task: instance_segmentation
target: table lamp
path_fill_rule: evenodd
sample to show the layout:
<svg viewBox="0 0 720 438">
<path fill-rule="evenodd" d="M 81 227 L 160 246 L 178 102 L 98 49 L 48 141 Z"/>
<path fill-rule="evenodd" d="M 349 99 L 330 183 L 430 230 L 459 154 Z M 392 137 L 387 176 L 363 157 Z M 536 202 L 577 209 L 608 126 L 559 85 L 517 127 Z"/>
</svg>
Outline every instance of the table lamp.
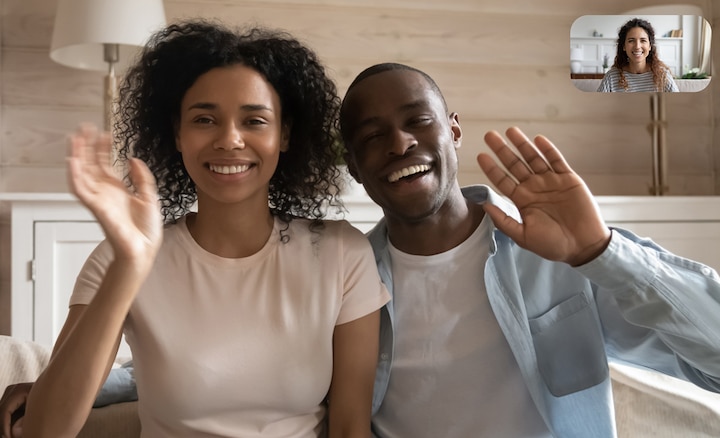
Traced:
<svg viewBox="0 0 720 438">
<path fill-rule="evenodd" d="M 113 108 L 117 95 L 116 70 L 122 71 L 132 62 L 136 51 L 145 44 L 152 33 L 162 28 L 166 24 L 163 0 L 59 0 L 56 13 L 49 58 L 58 63 L 72 68 L 106 71 L 104 87 L 104 130 L 111 131 Z"/>
</svg>

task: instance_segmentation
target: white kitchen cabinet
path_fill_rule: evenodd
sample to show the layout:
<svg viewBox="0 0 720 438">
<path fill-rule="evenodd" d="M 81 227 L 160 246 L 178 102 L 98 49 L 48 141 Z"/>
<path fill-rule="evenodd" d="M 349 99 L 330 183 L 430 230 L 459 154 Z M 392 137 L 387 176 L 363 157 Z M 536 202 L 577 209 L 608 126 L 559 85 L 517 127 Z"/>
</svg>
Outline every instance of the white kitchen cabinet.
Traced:
<svg viewBox="0 0 720 438">
<path fill-rule="evenodd" d="M 9 225 L 11 232 L 10 269 L 4 269 L 11 274 L 10 288 L 11 306 L 10 319 L 11 335 L 23 339 L 33 340 L 48 346 L 52 345 L 67 314 L 67 305 L 76 276 L 89 253 L 103 239 L 103 233 L 91 214 L 70 195 L 54 194 L 0 194 L 0 200 L 9 212 Z M 704 263 L 716 269 L 720 268 L 720 197 L 598 197 L 597 201 L 608 225 L 627 228 L 644 237 L 650 237 L 659 244 L 678 254 Z M 344 217 L 363 231 L 368 231 L 382 215 L 381 209 L 375 205 L 359 186 L 345 197 L 348 212 Z M 129 356 L 129 350 L 124 343 L 119 356 Z"/>
<path fill-rule="evenodd" d="M 90 253 L 104 237 L 102 229 L 96 222 L 76 221 L 69 222 L 53 221 L 35 221 L 34 226 L 34 294 L 36 298 L 34 305 L 34 318 L 33 331 L 35 341 L 45 345 L 52 345 L 60 331 L 67 314 L 68 304 L 75 282 L 76 277 L 82 267 L 85 260 Z M 38 291 L 54 291 L 50 293 L 42 293 L 42 299 L 38 299 Z"/>
<path fill-rule="evenodd" d="M 52 346 L 60 331 L 67 315 L 69 298 L 72 292 L 76 277 L 88 255 L 104 237 L 102 230 L 89 211 L 79 204 L 75 198 L 67 194 L 0 194 L 0 201 L 8 207 L 10 234 L 10 334 L 16 338 L 38 342 L 48 348 Z M 123 358 L 130 356 L 129 347 L 123 342 L 117 357 Z"/>
<path fill-rule="evenodd" d="M 0 199 L 9 205 L 10 226 L 11 282 L 11 335 L 20 339 L 37 341 L 48 347 L 52 344 L 64 319 L 67 307 L 67 299 L 72 290 L 72 282 L 68 285 L 68 278 L 73 278 L 76 273 L 66 270 L 83 262 L 88 253 L 87 247 L 97 243 L 103 237 L 97 235 L 98 227 L 92 216 L 69 195 L 13 194 L 3 195 Z M 57 229 L 65 224 L 71 224 L 88 232 L 78 234 L 95 237 L 95 241 L 66 239 Z M 58 307 L 61 300 L 65 301 L 65 312 L 53 309 Z M 37 270 L 38 256 L 43 270 Z"/>
</svg>

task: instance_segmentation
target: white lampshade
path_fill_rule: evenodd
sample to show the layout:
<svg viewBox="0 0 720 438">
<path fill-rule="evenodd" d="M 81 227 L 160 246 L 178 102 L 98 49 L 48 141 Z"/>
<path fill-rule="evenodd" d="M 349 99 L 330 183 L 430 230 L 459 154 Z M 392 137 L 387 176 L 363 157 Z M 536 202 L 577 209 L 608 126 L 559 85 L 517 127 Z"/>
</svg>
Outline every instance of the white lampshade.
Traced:
<svg viewBox="0 0 720 438">
<path fill-rule="evenodd" d="M 50 52 L 51 59 L 58 63 L 69 67 L 93 70 L 108 70 L 108 65 L 104 58 L 104 44 L 119 44 L 119 58 L 114 67 L 121 71 L 131 62 L 140 46 L 144 46 L 152 33 L 162 28 L 166 24 L 163 0 L 59 0 L 57 8 Z"/>
<path fill-rule="evenodd" d="M 570 59 L 573 60 L 578 61 L 582 61 L 584 58 L 584 53 L 583 48 L 579 47 L 571 47 L 570 54 Z"/>
</svg>

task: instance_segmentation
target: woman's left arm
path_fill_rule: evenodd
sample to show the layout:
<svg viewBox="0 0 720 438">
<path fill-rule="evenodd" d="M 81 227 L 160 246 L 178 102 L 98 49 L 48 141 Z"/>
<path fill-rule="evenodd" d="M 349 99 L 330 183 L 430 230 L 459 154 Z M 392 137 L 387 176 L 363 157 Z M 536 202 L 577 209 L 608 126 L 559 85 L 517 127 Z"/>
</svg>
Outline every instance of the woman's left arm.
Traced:
<svg viewBox="0 0 720 438">
<path fill-rule="evenodd" d="M 333 338 L 333 370 L 328 403 L 328 438 L 370 437 L 371 411 L 373 389 L 379 344 L 380 311 L 376 310 L 370 314 L 335 327 Z"/>
</svg>

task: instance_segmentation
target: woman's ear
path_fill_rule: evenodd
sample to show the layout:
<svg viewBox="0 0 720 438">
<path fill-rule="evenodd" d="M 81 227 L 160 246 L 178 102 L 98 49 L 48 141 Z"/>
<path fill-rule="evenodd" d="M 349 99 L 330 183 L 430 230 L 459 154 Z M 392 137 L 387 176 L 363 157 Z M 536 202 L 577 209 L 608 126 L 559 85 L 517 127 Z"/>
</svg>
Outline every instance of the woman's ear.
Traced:
<svg viewBox="0 0 720 438">
<path fill-rule="evenodd" d="M 281 131 L 280 150 L 282 152 L 287 152 L 289 148 L 290 135 L 292 124 L 290 123 L 286 123 L 282 125 Z"/>
<path fill-rule="evenodd" d="M 180 142 L 179 131 L 179 124 L 178 120 L 174 120 L 173 123 L 173 127 L 175 143 L 175 147 L 178 152 L 181 152 Z"/>
</svg>

